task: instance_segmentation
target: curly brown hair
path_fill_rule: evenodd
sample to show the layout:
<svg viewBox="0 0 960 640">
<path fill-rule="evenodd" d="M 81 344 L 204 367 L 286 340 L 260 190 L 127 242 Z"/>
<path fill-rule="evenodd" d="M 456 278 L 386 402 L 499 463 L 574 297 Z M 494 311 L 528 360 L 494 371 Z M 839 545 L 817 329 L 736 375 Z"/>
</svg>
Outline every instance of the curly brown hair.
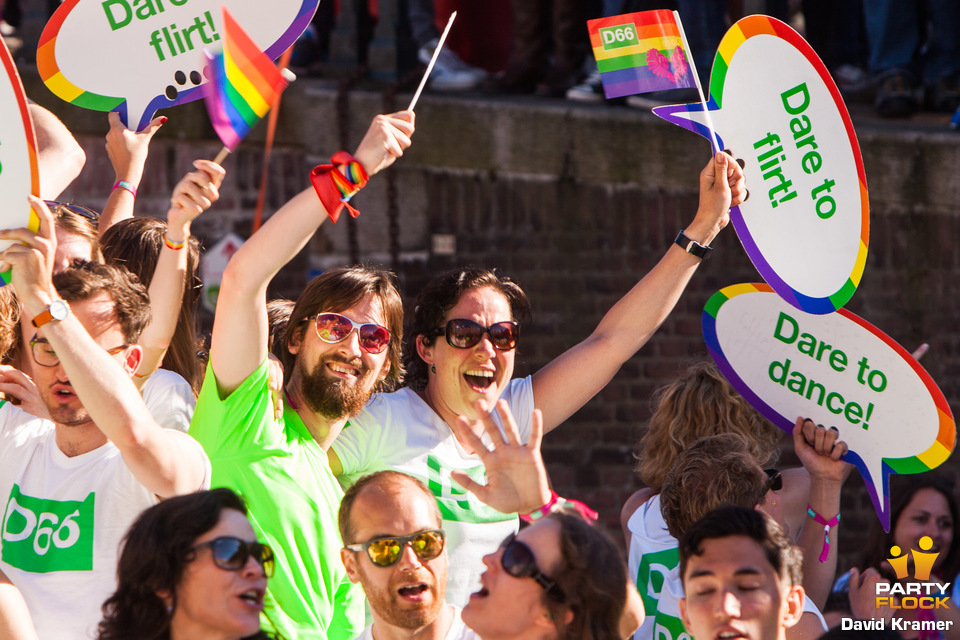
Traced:
<svg viewBox="0 0 960 640">
<path fill-rule="evenodd" d="M 86 300 L 103 293 L 107 294 L 114 304 L 114 310 L 124 336 L 124 340 L 129 344 L 136 344 L 150 317 L 149 300 L 146 289 L 134 274 L 124 268 L 95 262 L 76 262 L 72 267 L 53 275 L 53 284 L 59 295 L 68 303 Z"/>
<path fill-rule="evenodd" d="M 731 504 L 752 508 L 761 503 L 764 497 L 765 475 L 750 454 L 746 440 L 737 434 L 729 433 L 709 436 L 694 443 L 678 456 L 673 467 L 667 475 L 660 493 L 661 512 L 671 535 L 678 538 L 694 523 L 709 511 L 725 504 Z"/>
<path fill-rule="evenodd" d="M 694 442 L 706 436 L 723 433 L 737 433 L 745 438 L 750 453 L 761 467 L 774 466 L 779 456 L 779 442 L 782 432 L 766 420 L 738 394 L 714 364 L 705 361 L 691 365 L 674 381 L 660 388 L 653 396 L 654 410 L 647 430 L 639 441 L 637 457 L 639 461 L 635 468 L 644 483 L 656 492 L 660 492 L 666 476 L 680 453 Z"/>
</svg>

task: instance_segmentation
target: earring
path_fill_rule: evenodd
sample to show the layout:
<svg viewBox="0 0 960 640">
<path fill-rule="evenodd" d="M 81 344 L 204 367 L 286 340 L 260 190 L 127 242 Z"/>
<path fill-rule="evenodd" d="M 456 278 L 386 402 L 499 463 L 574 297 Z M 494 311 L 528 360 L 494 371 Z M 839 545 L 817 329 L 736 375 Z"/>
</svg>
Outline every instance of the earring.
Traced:
<svg viewBox="0 0 960 640">
<path fill-rule="evenodd" d="M 438 373 L 437 372 L 435 365 L 431 365 L 431 372 L 434 374 Z"/>
</svg>

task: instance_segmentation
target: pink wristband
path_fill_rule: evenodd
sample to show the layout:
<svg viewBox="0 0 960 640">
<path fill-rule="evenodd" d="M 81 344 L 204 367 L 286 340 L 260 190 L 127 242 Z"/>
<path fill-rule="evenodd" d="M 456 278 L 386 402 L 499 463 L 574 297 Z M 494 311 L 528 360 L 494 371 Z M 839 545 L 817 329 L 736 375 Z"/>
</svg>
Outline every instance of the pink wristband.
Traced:
<svg viewBox="0 0 960 640">
<path fill-rule="evenodd" d="M 124 180 L 118 180 L 114 185 L 112 189 L 113 190 L 120 188 L 124 189 L 131 193 L 135 198 L 137 195 L 137 191 L 131 182 Z"/>
</svg>

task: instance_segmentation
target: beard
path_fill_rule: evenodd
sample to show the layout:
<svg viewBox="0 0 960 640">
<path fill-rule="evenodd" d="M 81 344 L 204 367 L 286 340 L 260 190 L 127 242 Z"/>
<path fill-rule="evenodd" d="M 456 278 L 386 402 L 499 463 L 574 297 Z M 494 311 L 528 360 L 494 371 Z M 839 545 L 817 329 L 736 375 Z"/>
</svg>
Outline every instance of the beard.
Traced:
<svg viewBox="0 0 960 640">
<path fill-rule="evenodd" d="M 423 581 L 432 597 L 428 600 L 415 605 L 402 602 L 397 595 L 398 586 L 395 580 L 390 580 L 386 588 L 380 585 L 368 575 L 364 568 L 360 568 L 361 582 L 371 609 L 392 626 L 411 631 L 419 630 L 435 621 L 439 615 L 445 603 L 445 593 L 446 573 L 439 579 L 424 575 Z"/>
<path fill-rule="evenodd" d="M 373 393 L 373 385 L 370 379 L 374 377 L 373 371 L 364 366 L 359 357 L 352 360 L 333 357 L 327 357 L 318 362 L 311 372 L 301 358 L 297 358 L 303 400 L 312 411 L 327 420 L 336 420 L 354 415 L 361 411 Z M 326 372 L 327 362 L 339 362 L 358 369 L 358 375 L 355 382 L 337 378 Z"/>
</svg>

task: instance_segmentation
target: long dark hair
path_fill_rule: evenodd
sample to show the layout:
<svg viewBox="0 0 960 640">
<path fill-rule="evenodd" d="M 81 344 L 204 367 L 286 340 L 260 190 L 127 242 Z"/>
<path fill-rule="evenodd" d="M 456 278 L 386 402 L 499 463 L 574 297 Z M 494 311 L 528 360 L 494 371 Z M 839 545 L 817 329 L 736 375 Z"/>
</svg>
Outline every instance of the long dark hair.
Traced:
<svg viewBox="0 0 960 640">
<path fill-rule="evenodd" d="M 176 606 L 176 591 L 196 539 L 216 526 L 224 509 L 231 509 L 246 514 L 246 507 L 242 499 L 230 489 L 219 488 L 166 499 L 144 511 L 127 532 L 117 570 L 117 591 L 101 606 L 104 618 L 98 625 L 98 640 L 169 640 L 172 611 Z M 156 592 L 168 591 L 174 599 L 173 606 L 169 612 L 166 604 Z M 262 631 L 248 637 L 252 640 L 265 640 L 271 637 Z"/>
<path fill-rule="evenodd" d="M 580 515 L 561 511 L 547 517 L 560 523 L 560 547 L 563 566 L 552 570 L 551 576 L 565 594 L 562 601 L 543 591 L 542 601 L 549 610 L 560 640 L 620 640 L 619 626 L 626 602 L 627 568 L 616 545 L 608 536 L 589 524 Z M 567 610 L 574 614 L 569 624 L 563 622 Z"/>
<path fill-rule="evenodd" d="M 952 483 L 944 477 L 930 473 L 914 475 L 895 475 L 890 477 L 891 513 L 891 526 L 889 532 L 884 532 L 878 521 L 875 521 L 869 540 L 860 564 L 861 569 L 872 567 L 880 569 L 887 558 L 894 543 L 896 528 L 903 512 L 921 489 L 932 489 L 943 495 L 947 502 L 953 523 L 954 531 L 949 549 L 939 551 L 947 554 L 937 573 L 943 579 L 952 582 L 960 570 L 960 538 L 957 534 L 958 506 L 954 496 Z"/>
<path fill-rule="evenodd" d="M 199 281 L 196 277 L 200 258 L 200 242 L 194 235 L 187 239 L 187 262 L 183 298 L 175 330 L 162 364 L 165 368 L 182 376 L 191 386 L 195 395 L 199 393 L 205 366 L 198 354 L 205 353 L 203 339 L 197 335 L 196 306 L 199 299 Z M 105 263 L 123 267 L 136 274 L 145 287 L 149 288 L 164 241 L 168 224 L 156 218 L 136 217 L 120 221 L 105 231 L 99 241 Z"/>
</svg>

